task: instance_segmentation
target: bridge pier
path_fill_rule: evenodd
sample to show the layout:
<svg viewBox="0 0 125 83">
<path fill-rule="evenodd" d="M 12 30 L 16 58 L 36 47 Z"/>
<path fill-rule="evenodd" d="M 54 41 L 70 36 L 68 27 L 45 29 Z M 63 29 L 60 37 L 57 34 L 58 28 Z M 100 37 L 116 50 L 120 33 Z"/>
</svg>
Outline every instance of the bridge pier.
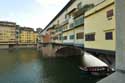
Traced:
<svg viewBox="0 0 125 83">
<path fill-rule="evenodd" d="M 98 82 L 99 83 L 124 83 L 125 81 L 125 22 L 124 24 L 125 20 L 125 8 L 124 10 L 125 6 L 125 0 L 115 0 L 116 6 L 116 72 L 108 77 Z"/>
<path fill-rule="evenodd" d="M 55 53 L 55 48 L 53 44 L 51 43 L 42 43 L 41 45 L 40 43 L 40 48 L 38 49 L 42 52 L 42 56 L 45 57 L 56 57 L 54 51 Z"/>
</svg>

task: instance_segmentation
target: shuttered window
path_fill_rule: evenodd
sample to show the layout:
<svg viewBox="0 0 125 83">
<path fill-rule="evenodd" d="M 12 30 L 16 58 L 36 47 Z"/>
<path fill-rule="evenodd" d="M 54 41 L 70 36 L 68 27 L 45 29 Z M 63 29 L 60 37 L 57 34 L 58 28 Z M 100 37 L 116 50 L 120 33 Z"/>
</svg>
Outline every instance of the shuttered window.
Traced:
<svg viewBox="0 0 125 83">
<path fill-rule="evenodd" d="M 64 35 L 63 40 L 67 40 L 67 36 L 65 36 Z"/>
<path fill-rule="evenodd" d="M 84 37 L 84 33 L 82 32 L 78 33 L 76 35 L 77 40 L 78 39 L 83 39 Z"/>
<path fill-rule="evenodd" d="M 111 10 L 107 11 L 107 16 L 108 18 L 113 16 L 114 15 L 113 10 L 112 8 Z"/>
</svg>

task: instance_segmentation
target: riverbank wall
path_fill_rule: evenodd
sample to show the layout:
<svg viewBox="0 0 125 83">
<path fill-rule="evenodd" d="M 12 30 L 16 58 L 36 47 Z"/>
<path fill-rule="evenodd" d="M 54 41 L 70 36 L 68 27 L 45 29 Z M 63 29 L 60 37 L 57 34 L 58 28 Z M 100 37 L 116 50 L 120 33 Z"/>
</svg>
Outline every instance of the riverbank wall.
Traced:
<svg viewBox="0 0 125 83">
<path fill-rule="evenodd" d="M 9 47 L 9 45 L 0 45 L 0 49 L 8 49 Z"/>
<path fill-rule="evenodd" d="M 16 45 L 11 48 L 36 48 L 38 46 L 35 44 L 31 45 Z"/>
<path fill-rule="evenodd" d="M 0 49 L 6 49 L 19 48 L 37 48 L 37 45 L 36 44 L 26 45 L 28 44 L 22 45 L 11 45 L 7 44 L 9 45 L 0 45 Z"/>
</svg>

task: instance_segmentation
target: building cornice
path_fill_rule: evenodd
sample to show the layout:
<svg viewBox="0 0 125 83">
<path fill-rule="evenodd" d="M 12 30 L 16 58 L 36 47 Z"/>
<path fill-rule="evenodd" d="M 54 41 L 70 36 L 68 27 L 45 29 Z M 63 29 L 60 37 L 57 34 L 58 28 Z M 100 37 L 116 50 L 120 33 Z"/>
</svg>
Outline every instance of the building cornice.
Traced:
<svg viewBox="0 0 125 83">
<path fill-rule="evenodd" d="M 49 25 L 51 25 L 63 12 L 73 4 L 76 0 L 70 0 L 59 13 L 53 18 L 50 22 L 41 32 L 41 33 L 49 27 Z"/>
<path fill-rule="evenodd" d="M 107 4 L 108 0 L 107 2 L 105 1 L 99 4 L 93 8 L 86 12 L 84 17 L 86 18 L 99 12 L 100 11 L 101 11 L 106 8 L 114 4 L 115 2 L 112 0 L 108 3 Z"/>
</svg>

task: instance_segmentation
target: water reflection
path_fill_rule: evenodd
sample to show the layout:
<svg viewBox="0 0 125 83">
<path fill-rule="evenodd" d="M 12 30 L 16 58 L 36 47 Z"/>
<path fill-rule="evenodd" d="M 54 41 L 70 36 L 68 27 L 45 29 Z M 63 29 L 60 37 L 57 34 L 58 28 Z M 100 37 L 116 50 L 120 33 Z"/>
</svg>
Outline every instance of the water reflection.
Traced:
<svg viewBox="0 0 125 83">
<path fill-rule="evenodd" d="M 19 50 L 17 49 L 15 50 L 1 50 L 0 53 L 0 83 L 41 83 L 39 82 L 38 82 L 40 78 L 39 78 L 40 76 L 40 72 L 39 74 L 41 66 L 39 63 L 40 63 L 38 59 L 37 61 L 38 56 L 37 53 L 38 52 L 33 49 L 23 49 Z"/>
<path fill-rule="evenodd" d="M 50 59 L 42 58 L 40 54 L 34 49 L 17 49 L 9 51 L 7 50 L 0 50 L 0 83 L 85 83 L 94 83 L 101 78 L 86 77 L 82 75 L 78 67 L 79 63 L 79 59 L 75 57 L 73 58 L 66 58 Z"/>
<path fill-rule="evenodd" d="M 32 61 L 37 59 L 38 57 L 37 52 L 36 54 L 36 49 L 35 51 L 30 49 L 29 51 L 29 49 L 25 49 L 25 52 L 24 49 L 20 50 L 18 50 L 18 59 L 21 63 L 25 63 L 32 62 Z"/>
<path fill-rule="evenodd" d="M 11 71 L 16 63 L 16 57 L 14 53 L 10 53 L 10 51 L 0 50 L 0 74 L 6 73 L 10 71 Z M 12 68 L 12 66 L 13 66 L 13 67 Z"/>
<path fill-rule="evenodd" d="M 43 64 L 42 62 L 43 68 L 43 70 L 41 76 L 42 74 L 42 78 L 44 78 L 43 83 L 77 83 L 75 82 L 79 83 L 82 82 L 82 79 L 81 79 L 79 74 L 81 73 L 78 71 L 78 66 L 71 64 L 70 59 L 69 62 L 67 58 L 67 61 L 64 62 L 64 59 L 51 59 L 47 60 L 49 59 L 44 59 Z"/>
</svg>

